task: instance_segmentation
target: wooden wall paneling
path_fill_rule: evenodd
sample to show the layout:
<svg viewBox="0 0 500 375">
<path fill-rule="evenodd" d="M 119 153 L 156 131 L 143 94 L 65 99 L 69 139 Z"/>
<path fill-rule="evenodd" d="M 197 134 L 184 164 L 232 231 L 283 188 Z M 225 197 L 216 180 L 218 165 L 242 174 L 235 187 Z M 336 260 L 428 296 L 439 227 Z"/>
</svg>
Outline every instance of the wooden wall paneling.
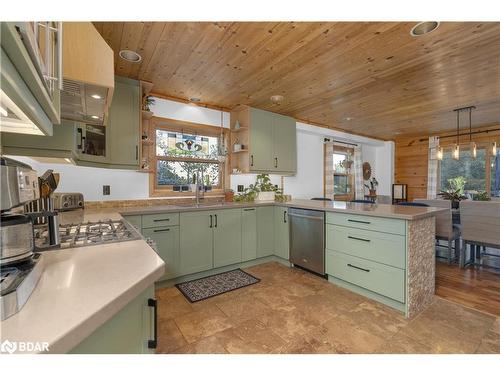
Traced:
<svg viewBox="0 0 500 375">
<path fill-rule="evenodd" d="M 428 141 L 426 136 L 414 136 L 412 137 L 401 137 L 396 139 L 395 144 L 395 183 L 401 183 L 408 184 L 408 198 L 410 201 L 414 199 L 421 198 L 425 199 L 427 195 Z M 495 141 L 500 145 L 500 131 L 478 134 L 472 136 L 472 140 L 479 145 L 485 145 L 490 151 L 491 147 L 491 143 Z M 456 137 L 440 138 L 440 145 L 445 147 L 453 145 L 456 141 Z M 481 130 L 496 129 L 500 128 L 500 123 L 499 125 L 484 127 L 475 130 Z M 470 138 L 467 134 L 460 137 L 460 142 L 466 144 Z M 452 131 L 439 134 L 435 134 L 441 136 L 454 135 Z M 467 133 L 466 129 L 462 126 L 461 134 Z"/>
<path fill-rule="evenodd" d="M 474 123 L 477 127 L 497 123 L 500 117 L 500 64 L 494 63 L 500 59 L 500 22 L 443 22 L 436 31 L 418 38 L 411 37 L 408 32 L 414 24 L 409 22 L 136 22 L 95 23 L 97 28 L 115 52 L 117 72 L 134 78 L 154 82 L 157 94 L 188 100 L 193 96 L 201 98 L 203 104 L 231 109 L 237 105 L 242 104 L 291 116 L 302 121 L 387 140 L 419 133 L 445 132 L 454 128 L 453 107 L 474 104 L 478 107 Z M 124 47 L 137 50 L 144 58 L 138 65 L 117 60 L 117 52 Z M 268 100 L 272 94 L 284 94 L 285 100 L 279 106 Z"/>
</svg>

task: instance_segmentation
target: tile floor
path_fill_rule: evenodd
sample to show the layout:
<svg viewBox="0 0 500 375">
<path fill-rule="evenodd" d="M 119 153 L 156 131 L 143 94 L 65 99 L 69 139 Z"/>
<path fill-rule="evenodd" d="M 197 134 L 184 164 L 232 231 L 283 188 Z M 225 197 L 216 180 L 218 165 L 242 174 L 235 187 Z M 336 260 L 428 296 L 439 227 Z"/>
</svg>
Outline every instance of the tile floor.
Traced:
<svg viewBox="0 0 500 375">
<path fill-rule="evenodd" d="M 244 270 L 262 279 L 260 283 L 192 304 L 187 301 L 175 287 L 157 290 L 158 306 L 158 328 L 159 342 L 158 353 L 500 353 L 500 317 L 480 312 L 437 297 L 430 307 L 412 320 L 406 320 L 401 313 L 339 287 L 304 271 L 273 262 L 250 267 Z"/>
</svg>

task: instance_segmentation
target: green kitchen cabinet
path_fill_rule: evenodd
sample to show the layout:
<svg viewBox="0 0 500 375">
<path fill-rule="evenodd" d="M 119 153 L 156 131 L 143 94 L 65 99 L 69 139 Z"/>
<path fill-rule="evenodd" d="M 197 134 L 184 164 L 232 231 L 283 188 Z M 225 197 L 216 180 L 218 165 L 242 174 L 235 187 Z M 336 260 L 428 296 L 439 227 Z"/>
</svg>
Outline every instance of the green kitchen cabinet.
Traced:
<svg viewBox="0 0 500 375">
<path fill-rule="evenodd" d="M 277 114 L 273 114 L 273 127 L 272 125 L 273 132 L 273 166 L 275 171 L 282 172 L 296 172 L 296 124 L 294 119 L 290 117 Z"/>
<path fill-rule="evenodd" d="M 148 340 L 154 340 L 154 319 L 155 319 L 153 307 L 148 304 L 149 299 L 154 301 L 155 295 L 154 285 L 151 285 L 137 297 L 123 308 L 70 351 L 71 354 L 145 354 L 154 352 L 153 348 L 148 348 Z"/>
<path fill-rule="evenodd" d="M 241 223 L 242 233 L 242 261 L 247 261 L 252 260 L 257 258 L 257 217 L 256 208 L 243 208 L 242 211 Z"/>
<path fill-rule="evenodd" d="M 250 134 L 251 155 L 250 153 L 250 171 L 269 171 L 274 168 L 273 161 L 273 114 L 270 112 L 257 109 L 251 107 L 250 112 L 251 129 Z"/>
<path fill-rule="evenodd" d="M 242 242 L 241 209 L 225 209 L 223 210 L 218 210 L 213 212 L 214 217 L 213 234 L 213 262 L 215 268 L 242 262 Z"/>
<path fill-rule="evenodd" d="M 244 159 L 244 164 L 239 166 L 242 170 L 246 172 L 269 173 L 290 175 L 296 173 L 296 152 L 297 148 L 296 139 L 296 123 L 293 118 L 271 112 L 249 107 L 232 112 L 232 122 L 241 121 L 244 125 L 243 129 L 248 126 L 249 132 L 249 157 Z"/>
<path fill-rule="evenodd" d="M 146 228 L 141 231 L 144 237 L 153 240 L 156 246 L 156 251 L 165 263 L 165 273 L 162 279 L 170 279 L 178 276 L 181 274 L 180 269 L 180 254 L 179 231 L 179 226 L 170 226 L 168 227 Z"/>
<path fill-rule="evenodd" d="M 106 140 L 106 151 L 110 164 L 117 168 L 121 166 L 124 168 L 139 168 L 139 162 L 140 121 L 140 92 L 139 81 L 123 77 L 115 76 L 115 85 L 112 102 L 109 110 Z"/>
<path fill-rule="evenodd" d="M 33 157 L 49 157 L 75 159 L 77 155 L 76 150 L 76 135 L 77 123 L 72 121 L 63 120 L 61 124 L 53 126 L 53 136 L 43 136 L 12 133 L 2 133 L 1 142 L 3 154 Z"/>
<path fill-rule="evenodd" d="M 211 269 L 213 268 L 213 237 L 214 215 L 212 211 L 198 211 L 194 212 L 186 212 L 180 213 L 180 252 L 179 271 L 182 275 L 186 275 Z"/>
<path fill-rule="evenodd" d="M 273 255 L 274 253 L 274 206 L 266 206 L 264 207 L 256 207 L 257 225 L 257 258 Z"/>
<path fill-rule="evenodd" d="M 274 209 L 274 254 L 284 259 L 289 259 L 289 230 L 288 211 L 288 207 L 280 207 L 276 206 Z"/>
</svg>

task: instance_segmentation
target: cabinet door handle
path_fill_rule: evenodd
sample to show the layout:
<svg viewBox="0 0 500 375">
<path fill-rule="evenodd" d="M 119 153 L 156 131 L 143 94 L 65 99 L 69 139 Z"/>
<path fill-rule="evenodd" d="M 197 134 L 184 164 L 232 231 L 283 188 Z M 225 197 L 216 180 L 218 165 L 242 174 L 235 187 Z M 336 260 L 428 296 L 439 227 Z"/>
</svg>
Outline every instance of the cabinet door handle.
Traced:
<svg viewBox="0 0 500 375">
<path fill-rule="evenodd" d="M 349 263 L 348 265 L 347 263 L 347 266 L 360 270 L 366 272 L 370 272 L 370 270 L 368 269 L 363 268 L 353 265 Z"/>
<path fill-rule="evenodd" d="M 347 221 L 357 223 L 367 224 L 371 224 L 371 222 L 365 221 L 356 220 L 352 219 L 348 219 Z"/>
<path fill-rule="evenodd" d="M 136 144 L 135 149 L 135 160 L 138 160 L 138 147 Z"/>
<path fill-rule="evenodd" d="M 275 168 L 279 167 L 278 166 L 278 159 L 279 158 L 275 157 Z"/>
<path fill-rule="evenodd" d="M 213 215 L 215 216 L 215 228 L 217 228 L 218 224 L 218 219 L 217 214 Z"/>
<path fill-rule="evenodd" d="M 284 211 L 283 216 L 283 222 L 286 223 L 287 223 L 286 216 L 287 218 L 287 211 Z"/>
<path fill-rule="evenodd" d="M 245 211 L 255 211 L 255 208 L 245 208 L 247 209 L 242 209 Z"/>
<path fill-rule="evenodd" d="M 153 230 L 153 232 L 167 232 L 171 230 L 168 228 L 164 228 L 166 229 L 161 229 Z"/>
<path fill-rule="evenodd" d="M 157 300 L 155 299 L 149 298 L 148 301 L 148 305 L 149 307 L 153 307 L 154 318 L 153 322 L 154 326 L 154 337 L 151 341 L 151 339 L 148 340 L 148 347 L 149 349 L 153 349 L 157 348 Z"/>
<path fill-rule="evenodd" d="M 160 222 L 167 221 L 171 220 L 168 218 L 164 218 L 166 219 L 153 219 L 153 222 Z"/>
<path fill-rule="evenodd" d="M 368 239 L 365 239 L 357 237 L 349 236 L 347 237 L 350 239 L 366 242 L 370 242 L 372 240 Z"/>
<path fill-rule="evenodd" d="M 251 161 L 250 166 L 254 166 L 254 158 L 252 154 L 251 156 Z"/>
<path fill-rule="evenodd" d="M 212 215 L 209 215 L 210 219 L 210 223 L 209 228 L 213 228 L 213 219 Z"/>
<path fill-rule="evenodd" d="M 79 142 L 77 144 L 77 148 L 78 150 L 82 150 L 83 148 L 83 130 L 81 128 L 77 128 L 77 133 L 79 137 Z"/>
</svg>

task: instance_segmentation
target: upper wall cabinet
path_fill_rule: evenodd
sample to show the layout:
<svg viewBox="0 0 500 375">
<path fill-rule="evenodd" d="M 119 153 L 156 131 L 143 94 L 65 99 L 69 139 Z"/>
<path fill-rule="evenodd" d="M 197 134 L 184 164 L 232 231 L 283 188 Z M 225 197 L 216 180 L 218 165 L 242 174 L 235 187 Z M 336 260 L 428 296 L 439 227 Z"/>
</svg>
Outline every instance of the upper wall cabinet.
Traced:
<svg viewBox="0 0 500 375">
<path fill-rule="evenodd" d="M 97 125 L 67 120 L 63 120 L 61 125 L 54 125 L 53 136 L 45 137 L 33 135 L 4 133 L 1 140 L 2 153 L 10 155 L 17 155 L 38 158 L 62 158 L 71 159 L 75 164 L 84 166 L 123 169 L 139 169 L 139 163 L 138 147 L 140 140 L 140 110 L 139 81 L 116 76 L 115 91 L 106 125 Z"/>
<path fill-rule="evenodd" d="M 94 125 L 104 125 L 112 99 L 114 90 L 114 55 L 112 50 L 90 22 L 63 22 L 63 90 L 61 96 L 61 117 L 65 119 L 88 123 Z"/>
<path fill-rule="evenodd" d="M 296 124 L 294 118 L 244 106 L 231 112 L 231 169 L 237 169 L 243 173 L 265 173 L 291 175 L 296 173 Z"/>
<path fill-rule="evenodd" d="M 60 124 L 60 89 L 62 85 L 62 24 L 58 22 L 39 22 L 2 22 L 0 31 L 1 39 L 1 55 L 2 67 L 0 71 L 1 79 L 0 102 L 3 110 L 1 114 L 0 131 L 5 132 L 44 135 L 52 135 L 53 129 L 52 124 Z"/>
<path fill-rule="evenodd" d="M 109 119 L 107 136 L 108 154 L 112 163 L 118 167 L 120 165 L 133 168 L 138 168 L 139 164 L 140 121 L 140 90 L 139 81 L 116 76 L 115 86 L 115 90 L 109 114 Z"/>
</svg>

